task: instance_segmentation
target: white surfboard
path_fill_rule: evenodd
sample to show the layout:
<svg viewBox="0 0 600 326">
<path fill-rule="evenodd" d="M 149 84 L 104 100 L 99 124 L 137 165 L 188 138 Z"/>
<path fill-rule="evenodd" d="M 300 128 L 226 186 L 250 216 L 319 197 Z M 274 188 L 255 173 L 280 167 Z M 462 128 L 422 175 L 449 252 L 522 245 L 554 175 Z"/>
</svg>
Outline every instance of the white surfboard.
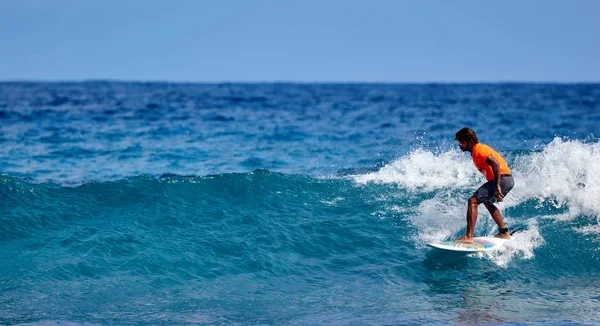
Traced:
<svg viewBox="0 0 600 326">
<path fill-rule="evenodd" d="M 487 236 L 485 237 L 476 237 L 473 239 L 473 243 L 467 243 L 451 241 L 447 241 L 438 243 L 428 243 L 429 246 L 439 249 L 447 250 L 451 251 L 468 252 L 475 252 L 486 251 L 494 249 L 505 244 L 509 239 L 498 238 L 491 236 Z"/>
</svg>

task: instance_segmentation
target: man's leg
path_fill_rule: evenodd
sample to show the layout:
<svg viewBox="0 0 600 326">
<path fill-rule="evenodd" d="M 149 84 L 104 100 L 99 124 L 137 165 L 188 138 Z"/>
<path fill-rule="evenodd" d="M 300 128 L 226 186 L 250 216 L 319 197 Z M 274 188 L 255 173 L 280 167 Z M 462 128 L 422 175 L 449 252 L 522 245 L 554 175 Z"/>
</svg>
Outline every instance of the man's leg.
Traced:
<svg viewBox="0 0 600 326">
<path fill-rule="evenodd" d="M 499 229 L 504 229 L 505 225 L 499 209 L 493 204 L 489 202 L 485 202 L 484 204 L 488 210 L 490 214 L 498 226 Z M 507 233 L 499 233 L 495 236 L 502 238 L 509 239 L 510 237 L 511 236 Z"/>
<path fill-rule="evenodd" d="M 478 213 L 478 205 L 481 203 L 477 199 L 475 195 L 474 195 L 469 198 L 468 202 L 467 217 L 467 228 L 466 233 L 464 236 L 457 239 L 454 241 L 461 242 L 473 242 L 473 237 L 474 229 Z"/>
</svg>

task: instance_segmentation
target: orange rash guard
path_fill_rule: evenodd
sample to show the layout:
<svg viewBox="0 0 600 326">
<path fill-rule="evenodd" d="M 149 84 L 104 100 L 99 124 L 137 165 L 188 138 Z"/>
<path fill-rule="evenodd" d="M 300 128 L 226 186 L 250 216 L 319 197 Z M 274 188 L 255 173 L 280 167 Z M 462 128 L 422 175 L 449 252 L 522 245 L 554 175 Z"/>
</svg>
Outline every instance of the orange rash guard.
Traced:
<svg viewBox="0 0 600 326">
<path fill-rule="evenodd" d="M 487 181 L 494 180 L 494 175 L 492 166 L 486 163 L 486 160 L 490 154 L 497 160 L 500 166 L 500 174 L 511 174 L 511 172 L 502 156 L 486 144 L 478 143 L 473 146 L 473 149 L 471 154 L 475 167 L 485 176 Z"/>
</svg>

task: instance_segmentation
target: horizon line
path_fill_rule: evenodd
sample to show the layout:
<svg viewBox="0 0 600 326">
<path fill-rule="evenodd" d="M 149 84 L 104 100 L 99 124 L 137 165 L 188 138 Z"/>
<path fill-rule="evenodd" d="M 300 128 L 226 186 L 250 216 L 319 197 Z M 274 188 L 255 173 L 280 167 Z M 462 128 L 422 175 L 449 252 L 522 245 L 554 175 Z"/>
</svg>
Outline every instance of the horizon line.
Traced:
<svg viewBox="0 0 600 326">
<path fill-rule="evenodd" d="M 178 84 L 383 84 L 429 85 L 432 84 L 526 84 L 567 84 L 571 85 L 584 84 L 600 84 L 600 79 L 596 81 L 589 81 L 585 80 L 579 81 L 548 81 L 542 80 L 538 81 L 532 80 L 495 80 L 453 81 L 449 80 L 443 81 L 374 81 L 368 80 L 364 81 L 356 80 L 345 81 L 327 80 L 320 81 L 284 80 L 208 80 L 204 81 L 200 80 L 194 81 L 186 80 L 150 79 L 146 80 L 140 79 L 101 78 L 65 79 L 45 79 L 0 79 L 0 83 L 4 84 L 9 83 L 112 83 L 133 83 Z"/>
</svg>

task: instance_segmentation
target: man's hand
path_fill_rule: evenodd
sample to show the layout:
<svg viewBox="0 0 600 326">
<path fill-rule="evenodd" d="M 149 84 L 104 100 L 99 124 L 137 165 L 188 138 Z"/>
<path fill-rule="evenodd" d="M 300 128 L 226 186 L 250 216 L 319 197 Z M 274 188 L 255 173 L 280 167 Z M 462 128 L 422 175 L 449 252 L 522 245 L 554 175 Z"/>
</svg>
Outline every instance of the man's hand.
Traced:
<svg viewBox="0 0 600 326">
<path fill-rule="evenodd" d="M 499 183 L 496 187 L 495 197 L 498 202 L 501 202 L 503 200 L 504 196 L 502 193 Z"/>
</svg>

